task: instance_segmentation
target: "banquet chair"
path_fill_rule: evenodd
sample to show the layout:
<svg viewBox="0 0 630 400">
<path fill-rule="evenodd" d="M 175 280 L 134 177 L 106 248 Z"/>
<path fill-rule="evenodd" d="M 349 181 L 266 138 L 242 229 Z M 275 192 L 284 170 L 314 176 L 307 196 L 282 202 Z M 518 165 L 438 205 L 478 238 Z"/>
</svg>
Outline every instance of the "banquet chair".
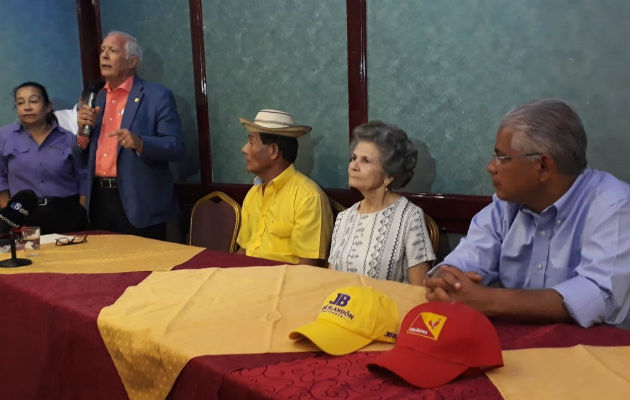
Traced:
<svg viewBox="0 0 630 400">
<path fill-rule="evenodd" d="M 328 199 L 331 207 L 333 218 L 333 224 L 336 220 L 336 218 L 338 214 L 346 209 L 347 208 L 334 199 L 329 196 L 328 195 Z"/>
<path fill-rule="evenodd" d="M 191 212 L 189 235 L 189 244 L 215 250 L 234 253 L 237 246 L 236 240 L 240 225 L 241 211 L 240 205 L 233 199 L 225 193 L 218 191 L 214 191 L 198 200 L 194 205 Z"/>
<path fill-rule="evenodd" d="M 425 224 L 428 232 L 433 249 L 434 253 L 437 255 L 439 240 L 439 228 L 435 220 L 428 214 L 424 213 Z"/>
</svg>

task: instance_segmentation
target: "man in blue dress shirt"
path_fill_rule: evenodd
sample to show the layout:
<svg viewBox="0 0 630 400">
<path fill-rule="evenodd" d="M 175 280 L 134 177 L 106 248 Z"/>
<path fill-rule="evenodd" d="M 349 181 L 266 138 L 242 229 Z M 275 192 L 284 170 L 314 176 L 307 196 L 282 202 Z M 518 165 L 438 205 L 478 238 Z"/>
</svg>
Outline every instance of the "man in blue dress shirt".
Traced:
<svg viewBox="0 0 630 400">
<path fill-rule="evenodd" d="M 586 153 L 586 135 L 579 116 L 566 104 L 557 100 L 542 100 L 524 104 L 506 114 L 498 130 L 493 157 L 487 167 L 496 191 L 491 203 L 473 218 L 467 235 L 443 263 L 434 268 L 426 282 L 428 300 L 464 302 L 489 316 L 536 322 L 559 322 L 572 320 L 585 327 L 598 323 L 619 324 L 627 317 L 630 303 L 630 186 L 605 172 L 587 168 Z"/>
</svg>

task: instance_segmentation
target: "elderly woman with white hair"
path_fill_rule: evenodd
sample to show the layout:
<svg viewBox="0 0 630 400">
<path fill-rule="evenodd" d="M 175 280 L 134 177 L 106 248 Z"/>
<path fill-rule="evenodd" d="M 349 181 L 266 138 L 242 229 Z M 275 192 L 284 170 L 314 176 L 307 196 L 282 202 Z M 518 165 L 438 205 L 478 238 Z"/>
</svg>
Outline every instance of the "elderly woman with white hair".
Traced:
<svg viewBox="0 0 630 400">
<path fill-rule="evenodd" d="M 397 127 L 378 121 L 372 121 L 355 128 L 348 171 L 349 175 L 349 185 L 362 193 L 363 199 L 338 215 L 335 223 L 329 260 L 330 267 L 336 270 L 359 273 L 374 278 L 391 280 L 420 285 L 428 272 L 430 263 L 435 257 L 425 223 L 422 209 L 391 189 L 403 188 L 412 178 L 417 159 L 417 152 L 404 131 Z"/>
</svg>

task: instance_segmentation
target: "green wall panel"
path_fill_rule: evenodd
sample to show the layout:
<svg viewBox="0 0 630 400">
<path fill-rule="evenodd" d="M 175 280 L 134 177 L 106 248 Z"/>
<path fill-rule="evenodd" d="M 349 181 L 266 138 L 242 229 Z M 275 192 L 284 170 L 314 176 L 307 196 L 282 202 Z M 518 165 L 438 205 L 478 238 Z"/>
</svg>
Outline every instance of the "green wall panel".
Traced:
<svg viewBox="0 0 630 400">
<path fill-rule="evenodd" d="M 501 0 L 439 0 L 368 0 L 368 35 L 369 117 L 396 123 L 408 132 L 419 145 L 421 157 L 415 178 L 407 190 L 473 194 L 492 194 L 493 190 L 486 171 L 498 125 L 503 114 L 515 106 L 532 99 L 551 97 L 563 99 L 575 107 L 582 118 L 589 138 L 588 157 L 590 166 L 609 171 L 625 181 L 630 180 L 628 153 L 630 146 L 630 61 L 630 2 L 623 0 L 588 1 L 566 0 L 533 0 L 523 1 Z"/>
<path fill-rule="evenodd" d="M 2 30 L 0 34 L 0 54 L 2 58 L 2 71 L 0 75 L 0 125 L 5 125 L 16 121 L 16 114 L 12 92 L 13 88 L 25 81 L 37 81 L 45 86 L 55 109 L 72 108 L 80 95 L 82 83 L 77 22 L 75 1 L 54 2 L 43 0 L 0 0 L 0 18 L 2 22 Z"/>
<path fill-rule="evenodd" d="M 208 83 L 209 111 L 214 182 L 252 183 L 253 176 L 246 171 L 241 148 L 246 141 L 246 131 L 238 121 L 238 117 L 253 119 L 259 109 L 270 108 L 288 111 L 294 115 L 296 123 L 313 126 L 313 132 L 299 139 L 300 149 L 296 166 L 320 184 L 327 187 L 345 187 L 347 183 L 348 131 L 346 24 L 345 1 L 233 0 L 229 1 L 203 0 L 204 34 Z"/>
</svg>

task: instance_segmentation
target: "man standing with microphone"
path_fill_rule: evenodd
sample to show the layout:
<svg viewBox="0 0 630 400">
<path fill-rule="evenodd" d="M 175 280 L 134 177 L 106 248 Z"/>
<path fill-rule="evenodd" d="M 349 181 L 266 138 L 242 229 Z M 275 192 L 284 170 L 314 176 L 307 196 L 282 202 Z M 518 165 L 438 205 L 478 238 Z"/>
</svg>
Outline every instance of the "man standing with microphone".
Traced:
<svg viewBox="0 0 630 400">
<path fill-rule="evenodd" d="M 181 136 L 180 121 L 172 92 L 161 85 L 145 81 L 135 74 L 142 57 L 142 50 L 134 37 L 122 32 L 115 31 L 109 33 L 103 41 L 100 52 L 100 71 L 107 84 L 95 96 L 95 103 L 83 105 L 79 111 L 77 119 L 79 130 L 77 141 L 88 166 L 88 188 L 87 203 L 91 229 L 100 229 L 164 240 L 166 236 L 166 222 L 178 213 L 179 207 L 175 196 L 169 162 L 181 159 L 184 155 L 184 146 Z"/>
</svg>

